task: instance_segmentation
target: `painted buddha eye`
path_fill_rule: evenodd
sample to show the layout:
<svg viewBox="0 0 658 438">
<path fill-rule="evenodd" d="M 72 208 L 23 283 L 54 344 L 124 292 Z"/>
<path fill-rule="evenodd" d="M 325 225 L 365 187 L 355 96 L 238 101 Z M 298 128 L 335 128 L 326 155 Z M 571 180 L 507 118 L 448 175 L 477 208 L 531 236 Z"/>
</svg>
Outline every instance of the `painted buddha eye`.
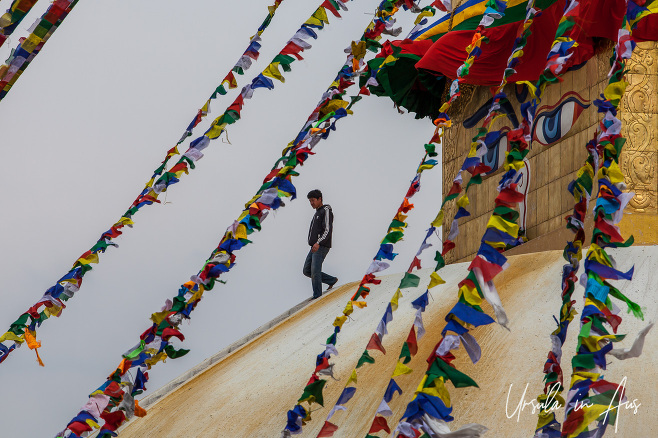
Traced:
<svg viewBox="0 0 658 438">
<path fill-rule="evenodd" d="M 508 143 L 507 134 L 511 129 L 508 127 L 503 127 L 501 130 L 489 133 L 484 139 L 487 149 L 486 153 L 482 157 L 482 163 L 492 169 L 482 175 L 486 176 L 493 173 L 497 170 L 504 164 L 505 154 L 508 150 Z"/>
<path fill-rule="evenodd" d="M 569 92 L 564 95 L 557 104 L 550 106 L 543 106 L 538 109 L 533 128 L 533 140 L 545 146 L 552 144 L 558 141 L 569 132 L 583 111 L 590 106 L 589 102 L 584 99 L 576 92 Z"/>
</svg>

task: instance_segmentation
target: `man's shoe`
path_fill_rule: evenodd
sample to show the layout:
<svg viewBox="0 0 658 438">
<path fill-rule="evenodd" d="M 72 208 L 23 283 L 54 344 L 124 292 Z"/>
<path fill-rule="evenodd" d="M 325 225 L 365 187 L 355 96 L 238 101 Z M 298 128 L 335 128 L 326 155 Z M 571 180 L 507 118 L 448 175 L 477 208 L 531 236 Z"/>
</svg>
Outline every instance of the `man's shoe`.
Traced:
<svg viewBox="0 0 658 438">
<path fill-rule="evenodd" d="M 336 279 L 336 281 L 328 287 L 327 291 L 332 290 L 334 286 L 338 283 L 338 279 Z"/>
<path fill-rule="evenodd" d="M 313 300 L 317 299 L 321 297 L 321 295 L 315 296 L 314 294 L 311 298 L 311 300 Z"/>
</svg>

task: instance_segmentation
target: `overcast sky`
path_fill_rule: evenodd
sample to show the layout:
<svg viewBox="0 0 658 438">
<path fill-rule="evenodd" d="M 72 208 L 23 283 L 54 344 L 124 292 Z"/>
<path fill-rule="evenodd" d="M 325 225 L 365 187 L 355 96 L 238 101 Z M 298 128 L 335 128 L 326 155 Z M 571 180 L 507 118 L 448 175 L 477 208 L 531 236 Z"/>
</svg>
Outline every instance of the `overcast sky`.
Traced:
<svg viewBox="0 0 658 438">
<path fill-rule="evenodd" d="M 0 201 L 2 206 L 0 315 L 1 333 L 42 295 L 126 210 L 202 104 L 241 55 L 273 0 L 225 1 L 116 0 L 103 2 L 82 0 L 0 105 L 0 142 L 4 159 L 0 179 Z M 274 91 L 258 90 L 242 111 L 242 119 L 228 130 L 231 145 L 214 140 L 195 170 L 160 198 L 167 204 L 146 207 L 134 217 L 135 228 L 126 230 L 85 279 L 81 291 L 69 302 L 61 318 L 50 318 L 38 332 L 45 369 L 37 365 L 34 352 L 23 346 L 0 366 L 0 436 L 52 436 L 63 428 L 117 364 L 150 323 L 149 319 L 202 265 L 223 234 L 261 184 L 283 148 L 293 139 L 346 58 L 343 49 L 361 35 L 379 1 L 355 0 L 342 21 L 332 17 L 319 39 Z M 238 253 L 237 265 L 225 278 L 229 282 L 207 293 L 182 330 L 187 339 L 181 346 L 192 350 L 186 357 L 158 364 L 149 374 L 148 391 L 152 391 L 312 294 L 309 280 L 300 273 L 308 249 L 306 238 L 312 211 L 304 194 L 318 187 L 335 213 L 334 245 L 325 262 L 325 270 L 343 283 L 361 279 L 404 195 L 433 128 L 429 121 L 398 114 L 389 100 L 372 96 L 355 105 L 355 114 L 340 121 L 328 140 L 320 143 L 294 182 L 301 197 L 265 220 L 262 232 L 252 235 L 253 244 Z M 441 168 L 423 173 L 422 190 L 415 198 L 406 239 L 398 244 L 400 255 L 388 273 L 405 271 L 441 201 Z M 263 38 L 260 62 L 238 79 L 240 87 L 262 70 L 321 1 L 285 0 Z M 1 58 L 50 3 L 43 0 L 0 51 Z M 235 93 L 213 102 L 211 117 L 199 126 L 198 134 L 233 101 Z M 409 31 L 411 14 L 399 12 L 399 21 Z M 2 0 L 0 8 L 6 9 L 11 2 Z"/>
</svg>

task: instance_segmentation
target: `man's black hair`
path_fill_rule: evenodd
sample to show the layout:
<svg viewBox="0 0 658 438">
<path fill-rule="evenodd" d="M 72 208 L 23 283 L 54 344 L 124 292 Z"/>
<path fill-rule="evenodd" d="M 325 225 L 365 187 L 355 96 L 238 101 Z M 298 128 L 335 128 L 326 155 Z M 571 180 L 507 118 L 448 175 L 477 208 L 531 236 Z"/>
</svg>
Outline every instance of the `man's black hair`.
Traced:
<svg viewBox="0 0 658 438">
<path fill-rule="evenodd" d="M 314 189 L 309 192 L 307 196 L 308 199 L 313 198 L 318 199 L 322 198 L 322 194 L 320 190 L 316 189 Z"/>
</svg>

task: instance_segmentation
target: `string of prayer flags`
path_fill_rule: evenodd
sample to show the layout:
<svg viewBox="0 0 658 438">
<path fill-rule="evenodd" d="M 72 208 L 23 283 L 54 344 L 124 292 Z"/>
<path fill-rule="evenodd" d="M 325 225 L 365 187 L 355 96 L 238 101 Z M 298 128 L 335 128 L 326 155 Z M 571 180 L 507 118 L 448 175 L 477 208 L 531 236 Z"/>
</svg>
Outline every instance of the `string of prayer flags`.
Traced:
<svg viewBox="0 0 658 438">
<path fill-rule="evenodd" d="M 43 15 L 29 28 L 30 33 L 27 37 L 19 39 L 19 43 L 6 61 L 4 65 L 0 66 L 0 101 L 5 97 L 18 79 L 42 49 L 45 44 L 64 20 L 77 4 L 79 0 L 54 0 Z M 27 9 L 28 3 L 18 2 L 14 2 L 12 8 L 20 3 L 23 9 Z M 5 37 L 0 36 L 0 41 L 4 42 Z M 13 25 L 9 24 L 10 29 Z"/>
<path fill-rule="evenodd" d="M 231 70 L 225 76 L 202 107 L 198 111 L 191 123 L 187 127 L 183 135 L 176 146 L 180 145 L 187 137 L 192 136 L 194 128 L 210 113 L 210 103 L 220 95 L 226 95 L 229 89 L 234 89 L 239 86 L 234 74 L 243 75 L 251 66 L 253 61 L 259 59 L 261 44 L 261 36 L 271 23 L 279 6 L 284 0 L 275 0 L 273 5 L 268 7 L 268 14 L 258 29 L 256 34 L 250 38 L 249 44 L 239 59 Z M 235 109 L 233 106 L 229 108 Z"/>
<path fill-rule="evenodd" d="M 402 436 L 409 437 L 420 436 L 423 430 L 435 433 L 449 431 L 448 423 L 453 420 L 450 396 L 445 384 L 448 380 L 457 388 L 477 385 L 473 379 L 457 370 L 451 362 L 455 358 L 451 351 L 459 348 L 462 343 L 475 364 L 479 359 L 481 350 L 475 339 L 469 332 L 470 328 L 493 323 L 494 319 L 484 313 L 480 307 L 483 297 L 495 308 L 498 323 L 504 326 L 506 322 L 506 317 L 493 283 L 493 277 L 507 266 L 505 257 L 485 241 L 483 236 L 482 244 L 477 256 L 482 262 L 472 263 L 469 267 L 469 274 L 459 285 L 459 300 L 446 316 L 446 325 L 442 332 L 442 337 L 428 359 L 430 365 L 423 378 L 413 399 L 408 405 L 396 430 Z M 499 189 L 507 188 L 511 190 L 516 190 L 515 178 L 517 171 L 512 166 L 501 178 Z M 527 144 L 523 141 L 514 141 L 511 148 L 521 151 L 527 150 Z M 478 432 L 471 436 L 480 436 L 486 428 L 477 424 L 473 430 Z M 482 270 L 483 264 L 497 268 Z M 494 226 L 490 220 L 489 229 Z M 513 223 L 511 216 L 506 219 Z M 525 157 L 521 152 L 519 158 Z M 495 212 L 491 216 L 498 216 Z"/>
<path fill-rule="evenodd" d="M 623 193 L 624 183 L 618 172 L 618 161 L 625 141 L 620 132 L 621 121 L 617 117 L 617 110 L 625 88 L 624 77 L 626 62 L 632 55 L 634 43 L 628 44 L 634 27 L 626 28 L 635 16 L 631 0 L 622 24 L 610 63 L 609 83 L 600 99 L 593 101 L 603 115 L 597 129 L 595 150 L 598 154 L 594 169 L 598 178 L 597 202 L 594 208 L 594 227 L 590 245 L 585 258 L 585 271 L 580 280 L 585 287 L 584 307 L 580 320 L 581 326 L 576 354 L 572 358 L 572 376 L 565 407 L 566 415 L 560 432 L 559 423 L 549 416 L 540 417 L 538 429 L 549 429 L 555 434 L 566 437 L 591 436 L 603 436 L 608 425 L 615 425 L 617 409 L 626 399 L 623 383 L 619 385 L 604 380 L 601 371 L 606 369 L 608 363 L 606 355 L 613 350 L 613 343 L 621 341 L 625 335 L 617 335 L 617 329 L 621 322 L 618 309 L 612 301 L 611 297 L 625 301 L 635 316 L 644 319 L 640 307 L 624 296 L 608 280 L 632 279 L 633 268 L 626 273 L 617 270 L 616 263 L 607 253 L 605 249 L 631 246 L 633 241 L 632 237 L 625 243 L 616 224 L 623 218 L 623 210 L 634 193 Z M 642 341 L 636 347 L 633 358 L 640 354 Z M 650 326 L 638 336 L 638 341 L 646 336 Z M 658 5 L 657 0 L 643 6 Z M 625 355 L 614 355 L 619 359 L 626 359 Z M 600 415 L 607 411 L 611 415 Z M 587 150 L 593 149 L 591 144 Z M 543 426 L 542 420 L 548 424 Z"/>
<path fill-rule="evenodd" d="M 106 231 L 100 237 L 94 246 L 77 259 L 71 270 L 46 291 L 40 301 L 18 319 L 23 324 L 12 324 L 10 331 L 21 337 L 27 328 L 33 331 L 52 315 L 59 316 L 64 307 L 63 303 L 69 300 L 81 288 L 83 279 L 86 273 L 92 270 L 91 263 L 99 263 L 99 255 L 111 246 L 119 247 L 111 240 L 123 234 L 122 228 L 133 226 L 132 217 L 145 206 L 160 203 L 159 196 L 170 185 L 179 182 L 183 174 L 188 174 L 190 169 L 195 169 L 195 162 L 203 157 L 202 150 L 208 147 L 211 137 L 203 136 L 191 142 L 190 147 L 169 170 L 165 171 L 171 158 L 179 154 L 178 147 L 190 135 L 197 122 L 210 111 L 209 105 L 214 93 L 199 112 L 176 145 L 167 151 L 165 158 L 127 211 Z M 245 94 L 244 90 L 219 118 L 223 126 L 239 120 Z M 287 168 L 291 172 L 269 182 L 270 186 L 277 187 L 281 193 L 290 193 L 294 200 L 294 187 L 289 180 L 293 175 L 290 161 Z M 64 13 L 71 10 L 77 0 L 72 3 L 67 0 L 57 0 L 50 7 L 55 8 L 49 17 L 54 17 L 63 5 L 62 1 L 71 3 Z M 254 212 L 244 227 L 250 229 L 260 229 L 260 217 Z M 2 363 L 15 348 L 4 346 L 0 347 L 0 363 Z M 233 239 L 224 243 L 234 249 L 245 244 L 244 240 Z M 254 38 L 258 38 L 262 33 L 260 29 L 256 36 L 252 38 L 248 52 L 255 52 L 259 46 L 253 44 Z M 281 1 L 277 1 L 269 10 L 270 20 Z M 274 206 L 262 201 L 263 207 L 257 211 L 265 212 Z M 39 310 L 44 306 L 51 308 L 50 302 L 58 311 Z M 313 29 L 322 28 L 317 24 L 308 28 L 317 37 Z M 43 23 L 37 26 L 35 32 L 39 32 Z M 0 67 L 0 78 L 4 75 Z M 301 29 L 307 28 L 305 23 Z M 293 36 L 293 41 L 299 38 Z M 27 320 L 22 316 L 27 314 Z"/>
<path fill-rule="evenodd" d="M 255 196 L 245 204 L 245 209 L 234 224 L 228 228 L 217 247 L 211 254 L 199 273 L 181 286 L 173 300 L 168 300 L 162 310 L 152 315 L 153 326 L 143 333 L 138 344 L 123 355 L 123 359 L 117 369 L 99 389 L 90 395 L 90 401 L 82 408 L 81 415 L 85 417 L 93 417 L 93 428 L 97 428 L 101 420 L 120 411 L 126 411 L 125 419 L 100 426 L 100 435 L 107 433 L 114 435 L 116 426 L 133 415 L 144 416 L 145 412 L 138 406 L 134 397 L 144 391 L 148 376 L 146 371 L 161 361 L 176 358 L 186 354 L 188 350 L 178 349 L 169 344 L 174 336 L 167 336 L 164 331 L 169 327 L 179 331 L 182 320 L 188 319 L 205 292 L 213 289 L 221 275 L 235 266 L 236 252 L 251 241 L 239 236 L 238 229 L 243 226 L 247 235 L 259 230 L 261 223 L 270 211 L 284 206 L 282 198 L 295 198 L 296 190 L 291 181 L 292 176 L 299 175 L 294 170 L 301 162 L 287 163 L 302 149 L 310 150 L 322 140 L 328 137 L 325 128 L 312 131 L 311 127 L 321 113 L 336 105 L 342 94 L 350 85 L 340 80 L 354 78 L 361 72 L 352 70 L 354 57 L 350 52 L 346 61 L 297 136 L 284 150 Z M 285 436 L 301 432 L 302 422 L 310 414 L 299 404 L 288 412 Z M 328 358 L 337 353 L 335 346 L 336 336 L 342 321 L 333 335 L 328 338 L 322 357 L 322 367 L 318 368 L 318 376 L 323 375 L 319 372 L 331 368 Z M 80 430 L 89 430 L 89 422 L 80 422 L 74 419 L 57 437 L 70 436 Z M 317 393 L 318 383 L 309 396 L 320 401 L 321 393 Z M 335 120 L 326 119 L 323 124 L 335 126 Z M 385 19 L 386 25 L 379 28 L 380 32 L 393 24 Z M 27 316 L 19 318 L 18 324 L 25 324 Z M 99 404 L 95 399 L 96 395 L 103 397 Z M 372 21 L 367 29 L 370 33 L 374 25 Z M 347 382 L 355 382 L 355 373 Z M 337 111 L 337 118 L 345 116 Z M 358 68 L 363 68 L 361 59 Z M 376 17 L 377 22 L 384 19 Z M 11 351 L 15 346 L 5 349 Z M 168 340 L 162 338 L 163 333 Z"/>
<path fill-rule="evenodd" d="M 4 43 L 8 36 L 12 34 L 31 10 L 38 0 L 14 0 L 3 16 L 0 16 L 0 48 Z"/>
</svg>

